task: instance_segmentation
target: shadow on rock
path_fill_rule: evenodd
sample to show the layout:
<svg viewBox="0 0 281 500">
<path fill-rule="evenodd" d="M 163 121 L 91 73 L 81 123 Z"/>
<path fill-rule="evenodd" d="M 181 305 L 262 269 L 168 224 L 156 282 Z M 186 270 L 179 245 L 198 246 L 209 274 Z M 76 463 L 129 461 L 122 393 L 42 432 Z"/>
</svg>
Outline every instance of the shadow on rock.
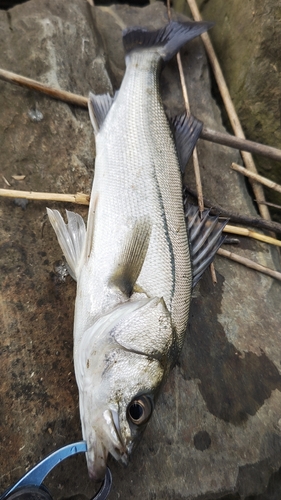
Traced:
<svg viewBox="0 0 281 500">
<path fill-rule="evenodd" d="M 202 278 L 202 289 L 204 289 L 204 298 L 200 295 L 192 300 L 190 316 L 191 322 L 184 354 L 181 360 L 181 365 L 184 377 L 200 380 L 199 388 L 210 412 L 217 417 L 231 423 L 238 425 L 247 419 L 249 415 L 254 415 L 270 396 L 272 391 L 276 389 L 281 390 L 281 376 L 272 361 L 262 351 L 260 357 L 252 352 L 239 352 L 233 344 L 229 342 L 223 327 L 217 319 L 220 309 L 222 295 L 223 277 L 218 274 L 218 282 L 215 288 L 207 275 Z M 204 300 L 204 311 L 209 310 L 209 314 L 201 315 Z"/>
</svg>

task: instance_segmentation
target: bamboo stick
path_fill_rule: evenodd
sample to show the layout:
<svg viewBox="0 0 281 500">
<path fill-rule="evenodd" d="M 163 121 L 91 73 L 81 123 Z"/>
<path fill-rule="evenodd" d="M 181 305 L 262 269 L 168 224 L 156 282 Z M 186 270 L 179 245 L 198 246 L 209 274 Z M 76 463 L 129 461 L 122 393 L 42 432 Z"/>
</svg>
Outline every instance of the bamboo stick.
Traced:
<svg viewBox="0 0 281 500">
<path fill-rule="evenodd" d="M 252 269 L 263 273 L 281 281 L 281 273 L 261 265 L 249 259 L 221 248 L 216 253 L 220 255 L 228 258 L 234 261 L 244 265 Z"/>
<path fill-rule="evenodd" d="M 202 213 L 204 209 L 203 191 L 202 186 L 200 170 L 199 162 L 198 157 L 196 145 L 193 151 L 193 163 L 195 178 L 197 195 L 198 199 L 198 203 L 199 211 Z M 180 53 L 177 53 L 177 61 L 179 72 L 182 91 L 186 112 L 190 115 L 190 106 L 187 89 L 184 74 Z M 168 17 L 171 21 L 171 13 L 170 0 L 167 0 L 167 5 Z"/>
<path fill-rule="evenodd" d="M 201 215 L 204 210 L 204 205 L 203 192 L 201 178 L 199 162 L 197 150 L 196 145 L 193 151 L 193 165 L 195 177 L 197 197 L 198 199 L 198 205 Z M 181 58 L 180 54 L 178 52 L 177 56 L 177 60 L 181 83 L 186 112 L 190 115 L 190 107 L 188 95 L 185 81 Z"/>
<path fill-rule="evenodd" d="M 249 237 L 266 243 L 275 245 L 281 247 L 281 241 L 269 236 L 263 235 L 265 234 L 258 233 L 249 229 L 230 225 L 227 224 L 224 229 L 223 231 L 227 233 L 229 233 L 237 235 Z"/>
<path fill-rule="evenodd" d="M 240 122 L 233 103 L 225 80 L 220 66 L 213 47 L 209 35 L 204 32 L 201 36 L 203 42 L 219 88 L 227 113 L 236 136 L 245 139 L 245 136 Z M 262 186 L 252 181 L 251 181 L 253 190 L 257 201 L 260 213 L 267 221 L 271 219 L 269 211 L 267 206 L 263 204 L 259 204 L 260 201 L 265 201 L 263 190 Z M 240 151 L 246 168 L 253 172 L 258 173 L 252 157 L 248 152 Z M 187 0 L 188 4 L 193 16 L 196 21 L 203 21 L 201 16 L 195 0 Z"/>
<path fill-rule="evenodd" d="M 193 156 L 193 166 L 195 178 L 197 196 L 198 202 L 198 206 L 200 214 L 202 215 L 204 208 L 204 204 L 203 191 L 201 179 L 199 160 L 197 151 L 197 147 L 195 146 L 192 156 Z M 190 107 L 188 95 L 184 75 L 182 63 L 180 53 L 177 53 L 177 61 L 182 89 L 186 112 L 190 115 Z M 217 283 L 216 271 L 215 270 L 214 263 L 212 262 L 209 267 L 210 267 L 211 276 L 213 284 Z M 169 6 L 169 0 L 168 3 Z"/>
<path fill-rule="evenodd" d="M 233 136 L 232 135 L 215 131 L 206 127 L 203 127 L 200 137 L 204 140 L 215 143 L 261 155 L 277 161 L 281 161 L 281 150 L 276 148 Z M 59 90 L 45 85 L 35 80 L 30 79 L 2 69 L 0 69 L 0 79 L 38 92 L 43 93 L 55 99 L 84 108 L 87 108 L 88 102 L 87 98 L 73 93 L 62 90 Z"/>
<path fill-rule="evenodd" d="M 197 151 L 197 147 L 195 146 L 192 154 L 193 160 L 193 166 L 195 178 L 197 196 L 198 202 L 198 206 L 200 214 L 202 215 L 204 208 L 203 190 L 202 185 L 200 170 L 199 160 Z M 186 84 L 184 74 L 180 53 L 178 51 L 177 56 L 177 61 L 179 72 L 182 90 L 185 107 L 187 114 L 190 114 L 190 106 Z M 210 270 L 213 284 L 217 283 L 216 273 L 213 261 L 210 265 Z M 171 15 L 170 0 L 167 0 L 168 17 L 171 21 Z"/>
<path fill-rule="evenodd" d="M 4 197 L 17 198 L 21 198 L 30 200 L 49 201 L 69 202 L 78 204 L 89 205 L 90 196 L 82 193 L 71 194 L 49 193 L 39 192 L 25 191 L 5 189 L 0 189 L 0 196 Z"/>
<path fill-rule="evenodd" d="M 264 201 L 266 202 L 259 202 L 265 204 L 271 207 L 275 208 L 279 210 L 281 210 L 281 205 L 272 203 L 270 202 Z M 255 202 L 257 201 L 255 200 L 254 200 Z"/>
<path fill-rule="evenodd" d="M 12 72 L 0 69 L 0 79 L 1 79 L 10 83 L 13 83 L 26 88 L 46 94 L 54 99 L 61 100 L 68 103 L 73 104 L 78 106 L 87 107 L 88 103 L 88 99 L 79 95 L 71 93 L 63 90 L 52 88 L 32 79 L 18 75 Z"/>
<path fill-rule="evenodd" d="M 281 161 L 281 150 L 276 148 L 245 139 L 233 136 L 232 135 L 212 130 L 204 126 L 201 133 L 201 139 L 211 142 L 223 145 L 237 149 L 242 151 L 246 151 L 254 154 L 258 154 L 262 156 L 267 157 L 276 161 Z"/>
<path fill-rule="evenodd" d="M 280 193 L 281 193 L 281 185 L 278 184 L 258 174 L 256 174 L 235 163 L 232 163 L 231 168 L 236 171 L 248 177 L 253 179 L 258 182 Z"/>
<path fill-rule="evenodd" d="M 37 201 L 51 201 L 66 202 L 78 204 L 89 205 L 90 196 L 82 193 L 70 194 L 53 193 L 37 192 L 16 190 L 6 189 L 0 189 L 0 196 L 4 197 L 15 198 L 19 198 Z M 278 246 L 281 246 L 281 241 L 276 239 L 248 229 L 240 227 L 227 224 L 224 229 L 224 232 L 253 238 L 258 240 L 264 242 Z"/>
</svg>

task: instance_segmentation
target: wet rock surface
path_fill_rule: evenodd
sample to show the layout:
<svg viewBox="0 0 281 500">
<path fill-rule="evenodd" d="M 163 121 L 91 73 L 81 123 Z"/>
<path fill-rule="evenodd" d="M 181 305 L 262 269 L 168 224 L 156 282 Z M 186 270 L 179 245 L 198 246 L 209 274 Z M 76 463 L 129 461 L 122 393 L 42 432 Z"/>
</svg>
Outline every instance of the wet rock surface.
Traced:
<svg viewBox="0 0 281 500">
<path fill-rule="evenodd" d="M 281 79 L 280 47 L 281 39 L 281 11 L 280 3 L 273 0 L 258 1 L 258 0 L 227 2 L 220 0 L 212 0 L 208 2 L 200 1 L 203 18 L 216 21 L 216 25 L 210 34 L 220 61 L 229 89 L 247 138 L 256 141 L 278 147 L 281 143 L 281 129 L 280 125 L 281 111 L 280 91 Z M 261 174 L 281 184 L 280 163 L 261 157 L 256 157 L 257 167 Z M 268 201 L 281 205 L 281 194 L 267 188 L 266 193 Z M 280 220 L 280 211 L 272 209 L 274 217 Z"/>
<path fill-rule="evenodd" d="M 114 483 L 110 498 L 181 499 L 212 496 L 218 498 L 228 494 L 241 497 L 262 495 L 267 486 L 278 483 L 278 470 L 281 465 L 281 395 L 280 284 L 267 277 L 220 258 L 216 258 L 218 284 L 214 286 L 207 272 L 194 291 L 186 342 L 179 363 L 170 375 L 142 441 L 126 469 L 110 459 Z M 31 202 L 21 207 L 12 200 L 1 198 L 0 203 L 1 216 L 0 235 L 1 350 L 0 415 L 0 491 L 5 489 L 41 458 L 64 444 L 81 439 L 77 392 L 72 363 L 72 333 L 75 284 L 69 276 L 65 277 L 61 253 L 54 234 L 46 218 L 45 202 Z M 122 28 L 131 25 L 143 25 L 151 29 L 167 23 L 165 7 L 159 2 L 143 9 L 125 6 L 99 7 L 94 10 L 83 0 L 66 3 L 44 0 L 32 0 L 7 12 L 0 12 L 0 66 L 51 85 L 85 95 L 91 90 L 97 93 L 111 92 L 120 86 L 124 69 L 124 57 L 121 39 Z M 16 189 L 56 192 L 90 192 L 94 169 L 94 139 L 87 112 L 0 81 L 0 134 L 1 186 L 9 189 L 4 178 Z M 239 161 L 239 155 L 230 149 L 199 141 L 199 154 L 205 195 L 216 204 L 246 214 L 255 214 L 243 180 L 229 168 L 232 161 Z M 220 111 L 211 97 L 208 65 L 200 42 L 196 39 L 183 50 L 183 62 L 193 112 L 209 127 L 222 130 Z M 88 480 L 85 458 L 81 455 L 65 461 L 50 474 L 46 482 L 54 498 L 90 498 L 96 486 Z M 172 115 L 182 112 L 183 106 L 176 62 L 172 61 L 163 72 L 161 83 L 164 101 Z M 280 268 L 278 255 L 266 245 L 241 239 L 241 246 L 232 250 L 268 266 Z M 86 218 L 87 208 L 49 203 L 52 208 L 75 210 Z M 191 166 L 185 180 L 194 188 Z M 15 174 L 26 175 L 23 181 L 12 179 Z"/>
</svg>

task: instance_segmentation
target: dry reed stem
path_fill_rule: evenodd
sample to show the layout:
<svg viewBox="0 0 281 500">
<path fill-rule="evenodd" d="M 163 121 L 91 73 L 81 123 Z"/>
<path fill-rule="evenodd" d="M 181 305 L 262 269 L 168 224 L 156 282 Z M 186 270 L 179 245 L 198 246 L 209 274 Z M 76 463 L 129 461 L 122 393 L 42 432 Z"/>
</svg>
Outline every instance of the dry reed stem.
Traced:
<svg viewBox="0 0 281 500">
<path fill-rule="evenodd" d="M 71 194 L 49 193 L 39 192 L 25 191 L 5 189 L 0 189 L 0 196 L 4 197 L 15 198 L 21 198 L 31 200 L 46 201 L 50 201 L 69 202 L 77 204 L 89 205 L 90 196 L 82 193 Z"/>
<path fill-rule="evenodd" d="M 87 107 L 88 103 L 88 99 L 79 95 L 69 92 L 47 86 L 39 82 L 29 78 L 24 77 L 8 71 L 0 69 L 0 79 L 8 82 L 13 83 L 26 88 L 46 94 L 51 97 L 55 99 L 79 106 Z"/>
<path fill-rule="evenodd" d="M 65 91 L 53 88 L 36 81 L 8 71 L 0 69 L 0 79 L 12 83 L 43 93 L 53 98 L 75 105 L 86 108 L 88 104 L 88 99 L 82 96 Z M 213 142 L 242 150 L 243 149 L 272 158 L 276 160 L 281 160 L 281 150 L 250 141 L 246 141 L 244 133 L 242 137 L 236 138 L 228 134 L 223 134 L 204 127 L 201 134 L 201 138 Z M 0 189 L 0 196 L 36 200 L 69 202 L 86 205 L 89 205 L 89 196 L 81 193 L 73 194 L 45 193 Z M 281 280 L 281 273 L 277 272 L 255 263 L 249 259 L 243 258 L 238 255 L 220 248 L 217 253 L 249 267 L 269 275 L 277 279 Z M 264 199 L 259 201 L 266 203 Z M 171 6 L 169 0 L 167 5 Z M 193 0 L 186 0 L 189 3 Z"/>
<path fill-rule="evenodd" d="M 264 201 L 266 202 L 261 202 L 259 203 L 266 204 L 268 206 L 281 210 L 281 205 L 272 203 L 270 202 Z M 257 201 L 255 200 L 254 200 L 255 202 Z"/>
<path fill-rule="evenodd" d="M 204 205 L 203 192 L 201 178 L 199 162 L 196 145 L 193 151 L 193 163 L 195 178 L 198 203 L 199 210 L 201 214 L 204 210 Z M 186 111 L 190 115 L 190 107 L 188 95 L 185 81 L 182 63 L 180 53 L 177 53 L 177 60 L 182 90 Z"/>
<path fill-rule="evenodd" d="M 193 164 L 195 177 L 197 197 L 198 199 L 198 207 L 201 214 L 203 213 L 204 207 L 203 193 L 202 186 L 198 156 L 196 145 L 193 151 Z M 185 80 L 181 58 L 180 53 L 177 53 L 177 61 L 182 91 L 186 112 L 188 114 L 190 114 L 190 107 L 187 89 Z M 167 8 L 168 18 L 171 22 L 171 9 L 170 0 L 167 0 Z"/>
<path fill-rule="evenodd" d="M 244 265 L 247 267 L 252 269 L 263 273 L 281 281 L 281 273 L 256 263 L 253 261 L 249 259 L 221 248 L 216 253 L 220 255 L 228 258 L 234 261 Z"/>
<path fill-rule="evenodd" d="M 212 262 L 209 267 L 211 275 L 211 277 L 213 284 L 217 284 L 217 279 L 215 267 L 213 262 Z"/>
<path fill-rule="evenodd" d="M 196 145 L 193 151 L 193 166 L 195 178 L 197 196 L 198 202 L 198 206 L 200 214 L 202 215 L 204 208 L 204 204 L 203 191 L 201 179 L 199 160 Z M 189 101 L 182 63 L 180 53 L 177 53 L 177 61 L 179 72 L 182 90 L 186 111 L 190 115 L 190 106 Z M 210 268 L 211 276 L 213 284 L 217 283 L 216 273 L 213 261 L 209 266 Z"/>
<path fill-rule="evenodd" d="M 26 191 L 7 189 L 0 189 L 0 197 L 19 198 L 37 201 L 52 201 L 65 202 L 85 205 L 89 205 L 90 196 L 82 193 L 70 194 L 52 193 L 38 192 Z M 237 226 L 225 225 L 224 232 L 253 238 L 266 243 L 278 246 L 281 246 L 281 241 L 276 239 L 248 229 L 241 227 Z"/>
<path fill-rule="evenodd" d="M 277 161 L 281 161 L 281 150 L 276 148 L 251 141 L 213 130 L 206 127 L 203 127 L 200 137 L 204 140 L 215 143 L 234 148 L 235 149 L 246 151 L 254 154 L 258 154 L 262 156 L 270 158 Z"/>
<path fill-rule="evenodd" d="M 274 182 L 258 174 L 256 174 L 235 163 L 232 163 L 231 168 L 236 171 L 248 177 L 253 179 L 258 182 L 280 193 L 281 193 L 281 185 Z"/>
<path fill-rule="evenodd" d="M 227 224 L 224 229 L 224 233 L 225 232 L 241 236 L 245 236 L 270 244 L 281 247 L 281 241 L 269 236 L 250 230 L 249 229 L 235 226 L 232 226 Z"/>
<path fill-rule="evenodd" d="M 204 210 L 204 204 L 203 191 L 201 179 L 200 168 L 197 150 L 196 146 L 195 146 L 192 154 L 193 158 L 193 166 L 195 177 L 197 195 L 198 201 L 198 206 L 201 217 Z M 180 54 L 178 51 L 177 56 L 177 61 L 180 78 L 183 96 L 186 112 L 188 114 L 190 114 L 190 106 L 183 68 Z M 213 263 L 209 265 L 213 284 L 217 283 L 216 273 L 215 268 Z M 167 0 L 167 5 L 168 17 L 171 21 L 171 15 L 170 0 Z"/>
<path fill-rule="evenodd" d="M 276 148 L 233 136 L 232 135 L 212 130 L 206 127 L 203 127 L 200 137 L 204 140 L 223 145 L 236 149 L 247 151 L 267 157 L 277 161 L 281 161 L 281 149 Z M 55 99 L 84 108 L 87 108 L 88 102 L 88 98 L 62 90 L 59 90 L 45 85 L 35 80 L 1 69 L 0 70 L 0 79 L 38 92 L 43 93 Z"/>
<path fill-rule="evenodd" d="M 201 36 L 203 42 L 210 61 L 225 107 L 230 121 L 236 136 L 245 139 L 245 135 L 240 122 L 233 103 L 225 80 L 216 55 L 209 36 L 207 33 L 203 33 Z M 258 204 L 260 213 L 262 217 L 268 220 L 271 220 L 270 214 L 267 206 L 259 203 L 261 201 L 265 201 L 265 199 L 262 186 L 251 180 L 253 190 Z M 257 174 L 257 170 L 251 154 L 241 151 L 241 154 L 246 168 Z M 193 16 L 196 21 L 203 21 L 201 16 L 195 0 L 187 0 L 188 4 Z"/>
</svg>

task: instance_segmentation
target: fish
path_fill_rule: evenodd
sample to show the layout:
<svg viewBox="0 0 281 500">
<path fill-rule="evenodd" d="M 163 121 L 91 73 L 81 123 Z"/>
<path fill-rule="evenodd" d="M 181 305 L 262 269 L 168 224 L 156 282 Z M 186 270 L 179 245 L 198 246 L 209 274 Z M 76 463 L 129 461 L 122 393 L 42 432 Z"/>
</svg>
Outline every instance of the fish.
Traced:
<svg viewBox="0 0 281 500">
<path fill-rule="evenodd" d="M 128 28 L 123 34 L 126 68 L 121 86 L 114 96 L 89 94 L 89 112 L 94 131 L 96 144 L 95 171 L 90 200 L 87 227 L 79 214 L 66 210 L 67 224 L 57 210 L 46 209 L 66 260 L 71 275 L 77 282 L 74 324 L 74 365 L 79 394 L 79 406 L 83 438 L 87 443 L 87 464 L 90 477 L 97 481 L 102 480 L 105 473 L 108 454 L 126 464 L 152 415 L 161 389 L 182 348 L 187 328 L 192 290 L 222 242 L 223 225 L 206 213 L 202 217 L 197 208 L 190 208 L 187 215 L 189 221 L 187 230 L 183 205 L 182 184 L 182 173 L 201 132 L 202 123 L 194 117 L 185 113 L 170 120 L 166 116 L 159 90 L 159 77 L 161 66 L 173 57 L 185 43 L 209 29 L 213 23 L 172 21 L 158 31 L 148 31 L 142 28 Z"/>
</svg>

